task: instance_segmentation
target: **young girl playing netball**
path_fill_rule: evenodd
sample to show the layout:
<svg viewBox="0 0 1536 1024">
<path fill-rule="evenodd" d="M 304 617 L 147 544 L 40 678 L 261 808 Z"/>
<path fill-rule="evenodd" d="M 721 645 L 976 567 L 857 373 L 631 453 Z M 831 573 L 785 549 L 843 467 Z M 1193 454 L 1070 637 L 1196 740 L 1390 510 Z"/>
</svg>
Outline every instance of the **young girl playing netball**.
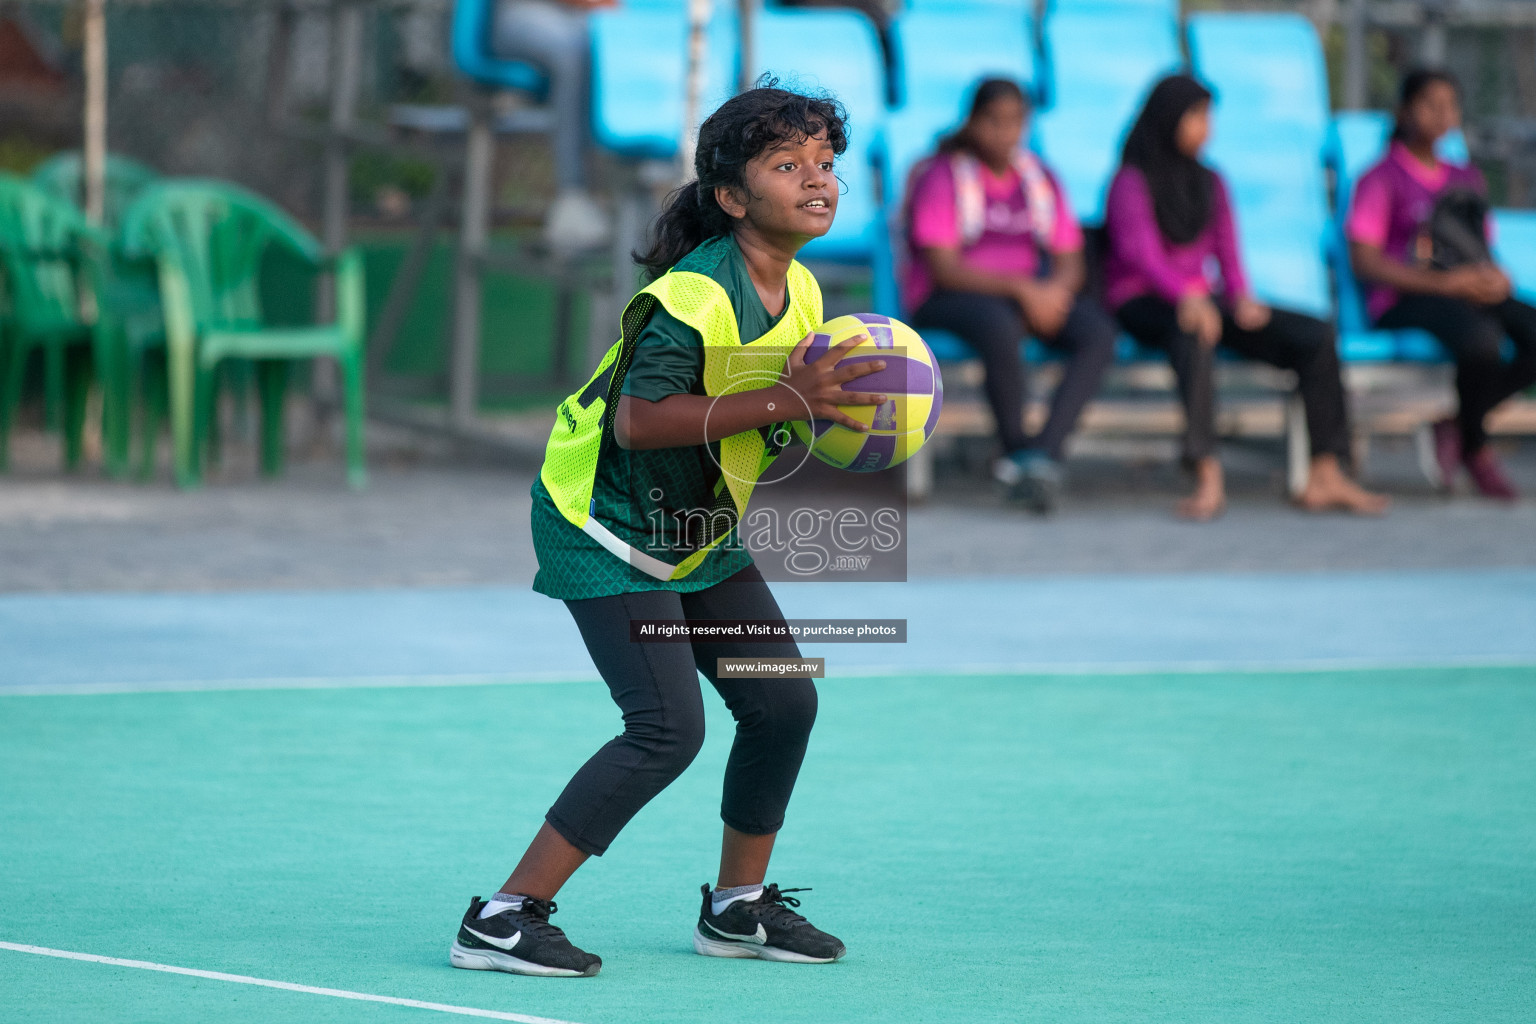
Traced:
<svg viewBox="0 0 1536 1024">
<path fill-rule="evenodd" d="M 706 886 L 692 943 L 704 955 L 825 964 L 844 956 L 844 945 L 792 910 L 800 903 L 763 879 L 816 715 L 817 695 L 811 679 L 721 679 L 717 658 L 799 657 L 794 642 L 633 642 L 631 620 L 782 620 L 775 600 L 737 537 L 736 523 L 757 478 L 787 438 L 783 422 L 815 416 L 860 429 L 837 405 L 880 403 L 885 396 L 843 391 L 844 383 L 885 367 L 883 360 L 840 370 L 835 364 L 859 337 L 806 364 L 803 355 L 823 315 L 818 283 L 793 257 L 805 243 L 830 229 L 840 193 L 833 160 L 846 149 L 845 117 L 837 102 L 776 89 L 771 82 L 726 101 L 699 129 L 694 181 L 676 192 L 656 223 L 651 251 L 637 258 L 653 279 L 624 310 L 620 337 L 585 387 L 561 404 L 533 499 L 532 530 L 539 566 L 534 589 L 565 601 L 623 717 L 625 731 L 602 747 L 569 781 L 514 871 L 489 902 L 473 899 L 449 953 L 454 967 L 546 976 L 592 976 L 602 964 L 549 922 L 558 889 L 589 856 L 602 855 L 628 821 L 687 767 L 703 744 L 704 716 L 698 672 L 718 690 L 737 723 L 720 808 L 725 827 L 717 886 Z M 656 524 L 689 524 L 681 538 Z"/>
</svg>

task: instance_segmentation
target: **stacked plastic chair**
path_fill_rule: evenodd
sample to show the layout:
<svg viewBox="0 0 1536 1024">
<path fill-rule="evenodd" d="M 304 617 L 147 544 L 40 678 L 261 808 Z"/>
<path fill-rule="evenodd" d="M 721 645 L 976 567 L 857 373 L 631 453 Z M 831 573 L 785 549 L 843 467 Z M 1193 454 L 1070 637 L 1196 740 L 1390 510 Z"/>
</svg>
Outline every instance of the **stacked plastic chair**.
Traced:
<svg viewBox="0 0 1536 1024">
<path fill-rule="evenodd" d="M 139 407 L 142 441 L 139 476 L 147 479 L 153 472 L 156 440 L 166 406 L 163 373 L 145 371 L 150 353 L 163 351 L 164 335 L 157 280 L 151 263 L 126 259 L 115 239 L 123 217 L 137 196 L 160 177 L 154 169 L 128 158 L 109 153 L 105 162 L 103 230 L 111 238 L 102 259 L 95 263 L 96 311 L 95 374 L 102 391 L 102 437 L 105 468 L 109 476 L 122 477 L 129 472 L 134 409 Z M 83 206 L 83 160 L 79 152 L 63 152 L 43 162 L 32 172 L 32 181 L 45 191 L 78 208 Z"/>
<path fill-rule="evenodd" d="M 88 391 L 92 382 L 92 351 L 97 335 L 81 295 L 92 290 L 105 249 L 105 238 L 88 225 L 77 208 L 23 179 L 0 174 L 0 322 L 0 471 L 8 466 L 10 428 L 22 396 L 23 378 L 31 354 L 42 351 L 48 426 L 63 432 L 65 468 L 75 469 L 80 461 Z"/>
<path fill-rule="evenodd" d="M 364 300 L 362 258 L 355 247 L 330 260 L 318 240 L 275 206 L 255 194 L 225 182 L 172 179 L 147 188 L 125 214 L 121 239 L 126 254 L 153 260 L 157 268 L 165 319 L 171 419 L 177 483 L 188 488 L 201 483 L 206 448 L 217 448 L 217 369 L 228 359 L 254 360 L 262 404 L 262 469 L 271 476 L 280 472 L 284 461 L 283 399 L 290 363 L 320 356 L 335 357 L 342 371 L 349 484 L 361 488 L 366 479 L 363 444 L 363 356 Z M 270 325 L 262 309 L 259 280 L 263 258 L 269 246 L 281 246 L 316 270 L 333 269 L 337 315 L 333 323 L 294 327 Z"/>
<path fill-rule="evenodd" d="M 114 231 L 120 223 L 123 214 L 139 193 L 159 177 L 158 172 L 148 166 L 126 157 L 110 154 L 105 158 L 103 227 Z M 33 170 L 31 177 L 33 183 L 53 195 L 80 208 L 84 207 L 84 172 L 82 155 L 76 151 L 66 151 L 49 158 Z"/>
</svg>

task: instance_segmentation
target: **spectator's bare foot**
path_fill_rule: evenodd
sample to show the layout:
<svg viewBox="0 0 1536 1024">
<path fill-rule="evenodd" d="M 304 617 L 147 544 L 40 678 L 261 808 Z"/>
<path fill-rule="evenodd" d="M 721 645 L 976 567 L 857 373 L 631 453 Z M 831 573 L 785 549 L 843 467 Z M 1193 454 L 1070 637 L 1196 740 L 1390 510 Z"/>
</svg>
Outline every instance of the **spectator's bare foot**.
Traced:
<svg viewBox="0 0 1536 1024">
<path fill-rule="evenodd" d="M 1213 457 L 1199 459 L 1195 467 L 1196 486 L 1194 492 L 1178 504 L 1176 511 L 1178 516 L 1187 520 L 1203 522 L 1213 520 L 1222 514 L 1226 509 L 1223 472 L 1219 462 Z"/>
<path fill-rule="evenodd" d="M 1382 516 L 1391 504 L 1389 497 L 1365 490 L 1345 474 L 1334 455 L 1322 455 L 1313 459 L 1306 487 L 1295 499 L 1297 505 L 1304 510 L 1312 512 L 1341 511 L 1357 515 Z"/>
</svg>

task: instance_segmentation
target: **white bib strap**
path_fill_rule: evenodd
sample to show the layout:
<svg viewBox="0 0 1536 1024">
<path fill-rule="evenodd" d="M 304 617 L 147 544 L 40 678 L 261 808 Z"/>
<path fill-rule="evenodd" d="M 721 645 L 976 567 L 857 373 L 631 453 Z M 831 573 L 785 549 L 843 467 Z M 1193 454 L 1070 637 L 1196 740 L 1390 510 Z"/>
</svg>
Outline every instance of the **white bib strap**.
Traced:
<svg viewBox="0 0 1536 1024">
<path fill-rule="evenodd" d="M 664 562 L 626 543 L 601 524 L 596 517 L 589 515 L 581 530 L 595 539 L 601 546 L 633 567 L 659 580 L 668 581 L 672 580 L 677 567 Z"/>
</svg>

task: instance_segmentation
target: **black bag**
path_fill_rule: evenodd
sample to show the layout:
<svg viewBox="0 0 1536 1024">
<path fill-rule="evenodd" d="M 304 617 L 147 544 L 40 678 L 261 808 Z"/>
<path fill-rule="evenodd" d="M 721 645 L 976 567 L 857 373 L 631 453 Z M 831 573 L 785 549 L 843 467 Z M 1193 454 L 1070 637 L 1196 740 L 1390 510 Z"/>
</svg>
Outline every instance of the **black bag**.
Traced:
<svg viewBox="0 0 1536 1024">
<path fill-rule="evenodd" d="M 1436 201 L 1427 225 L 1431 251 L 1430 264 L 1437 269 L 1446 270 L 1458 267 L 1492 262 L 1492 255 L 1487 242 L 1486 225 L 1489 209 L 1487 201 L 1476 191 L 1465 188 L 1452 188 L 1441 194 Z"/>
</svg>

